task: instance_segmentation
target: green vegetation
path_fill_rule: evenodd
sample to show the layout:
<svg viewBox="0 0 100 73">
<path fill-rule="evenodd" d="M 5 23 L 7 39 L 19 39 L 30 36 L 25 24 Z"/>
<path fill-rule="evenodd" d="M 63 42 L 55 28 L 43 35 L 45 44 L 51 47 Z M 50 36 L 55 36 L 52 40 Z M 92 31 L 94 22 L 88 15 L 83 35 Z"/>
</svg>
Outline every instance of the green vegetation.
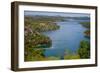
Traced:
<svg viewBox="0 0 100 73">
<path fill-rule="evenodd" d="M 83 25 L 81 26 L 87 27 L 85 28 L 90 28 L 90 22 L 81 22 L 79 23 Z"/>
<path fill-rule="evenodd" d="M 64 60 L 65 59 L 69 60 L 72 59 L 86 59 L 90 58 L 90 45 L 89 41 L 82 40 L 80 43 L 80 45 L 76 53 L 74 53 L 70 50 L 69 49 L 65 50 Z"/>
<path fill-rule="evenodd" d="M 80 59 L 80 57 L 76 52 L 75 54 L 71 51 L 73 50 L 68 49 L 66 50 L 65 51 L 64 55 L 65 53 L 64 58 L 65 59 L 69 60 L 72 59 Z"/>
<path fill-rule="evenodd" d="M 51 21 L 49 17 L 49 19 L 45 18 L 41 18 L 40 16 L 40 18 L 26 17 L 25 18 L 25 26 L 30 27 L 31 27 L 32 31 L 42 32 L 47 31 L 49 31 L 56 30 L 60 28 L 54 21 L 54 19 L 53 21 L 51 17 Z M 55 21 L 56 21 L 56 20 L 55 19 Z"/>
<path fill-rule="evenodd" d="M 82 59 L 90 58 L 90 43 L 91 42 L 87 41 L 84 40 L 80 42 L 80 46 L 78 50 L 78 53 L 81 59 Z M 84 31 L 85 37 L 91 38 L 90 37 L 90 22 L 81 22 L 79 23 L 83 25 L 81 26 L 85 26 L 83 27 L 88 28 Z"/>
<path fill-rule="evenodd" d="M 90 30 L 86 30 L 85 32 L 84 30 L 84 33 L 86 37 L 90 37 Z"/>
<path fill-rule="evenodd" d="M 52 56 L 48 57 L 45 57 L 44 61 L 45 59 L 46 61 L 49 60 L 60 60 L 60 57 Z"/>
<path fill-rule="evenodd" d="M 90 57 L 90 43 L 87 41 L 84 40 L 80 42 L 80 46 L 78 50 L 78 53 L 81 59 L 91 58 Z"/>
<path fill-rule="evenodd" d="M 66 17 L 66 19 L 70 19 L 79 20 L 89 20 L 91 18 L 87 17 Z"/>
<path fill-rule="evenodd" d="M 74 55 L 66 55 L 65 54 L 64 59 L 70 60 L 71 59 L 80 59 L 80 56 L 76 54 Z"/>
<path fill-rule="evenodd" d="M 28 48 L 37 48 L 46 47 L 50 47 L 51 46 L 51 42 L 50 38 L 41 34 L 36 32 L 33 34 L 32 34 L 28 32 L 25 36 L 25 46 L 26 50 Z"/>
<path fill-rule="evenodd" d="M 80 45 L 76 53 L 74 53 L 69 49 L 65 50 L 64 60 L 65 58 L 65 60 L 78 59 L 86 59 L 90 58 L 90 43 L 88 41 L 82 40 L 80 43 Z"/>
<path fill-rule="evenodd" d="M 28 61 L 38 61 L 45 60 L 56 59 L 60 59 L 57 57 L 51 57 L 45 58 L 44 54 L 42 53 L 46 50 L 42 49 L 45 48 L 51 47 L 52 43 L 52 41 L 49 37 L 42 34 L 42 32 L 50 31 L 59 29 L 60 28 L 55 22 L 56 21 L 61 19 L 56 18 L 58 19 L 55 19 L 55 21 L 54 20 L 54 18 L 46 17 L 41 17 L 39 16 L 35 17 L 25 16 L 25 22 L 24 20 L 25 26 L 24 31 L 25 35 L 24 33 L 25 39 L 24 37 L 25 41 L 25 44 L 24 42 L 25 48 L 24 52 L 25 56 L 24 58 L 26 58 L 23 60 Z"/>
<path fill-rule="evenodd" d="M 27 50 L 25 52 L 25 56 L 24 60 L 27 61 L 35 61 L 40 60 L 38 61 L 44 60 L 44 54 L 42 53 L 46 50 L 39 48 L 27 48 Z"/>
<path fill-rule="evenodd" d="M 80 25 L 81 23 L 83 27 L 87 28 L 88 29 L 84 31 L 84 33 L 86 37 L 90 37 L 90 22 L 80 22 Z"/>
</svg>

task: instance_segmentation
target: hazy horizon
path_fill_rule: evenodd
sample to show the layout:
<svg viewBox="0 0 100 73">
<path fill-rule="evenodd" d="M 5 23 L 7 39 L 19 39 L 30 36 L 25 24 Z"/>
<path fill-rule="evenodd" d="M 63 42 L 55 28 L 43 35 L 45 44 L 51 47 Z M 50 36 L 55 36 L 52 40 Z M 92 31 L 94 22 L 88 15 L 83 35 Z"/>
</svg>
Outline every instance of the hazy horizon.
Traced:
<svg viewBox="0 0 100 73">
<path fill-rule="evenodd" d="M 90 14 L 84 13 L 75 13 L 63 12 L 52 12 L 40 11 L 24 11 L 24 15 L 33 15 L 31 16 L 40 15 L 44 16 L 42 15 L 47 16 L 56 16 L 69 17 L 90 17 Z"/>
</svg>

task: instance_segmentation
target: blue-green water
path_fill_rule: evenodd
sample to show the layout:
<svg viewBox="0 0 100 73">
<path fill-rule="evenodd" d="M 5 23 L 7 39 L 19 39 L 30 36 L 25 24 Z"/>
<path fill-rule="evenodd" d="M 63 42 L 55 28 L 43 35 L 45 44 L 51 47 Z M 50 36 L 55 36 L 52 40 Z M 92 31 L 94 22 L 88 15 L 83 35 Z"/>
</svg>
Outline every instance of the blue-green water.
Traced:
<svg viewBox="0 0 100 73">
<path fill-rule="evenodd" d="M 57 22 L 56 22 L 60 27 L 61 28 L 55 31 L 50 31 L 42 33 L 50 37 L 52 41 L 52 46 L 49 48 L 44 48 L 46 49 L 44 53 L 46 57 L 53 56 L 63 56 L 65 52 L 65 51 L 69 49 L 71 52 L 76 53 L 77 50 L 79 46 L 81 40 L 90 40 L 84 37 L 84 31 L 87 29 L 85 28 L 80 24 L 79 25 L 79 21 L 77 21 L 71 20 L 71 21 Z"/>
</svg>

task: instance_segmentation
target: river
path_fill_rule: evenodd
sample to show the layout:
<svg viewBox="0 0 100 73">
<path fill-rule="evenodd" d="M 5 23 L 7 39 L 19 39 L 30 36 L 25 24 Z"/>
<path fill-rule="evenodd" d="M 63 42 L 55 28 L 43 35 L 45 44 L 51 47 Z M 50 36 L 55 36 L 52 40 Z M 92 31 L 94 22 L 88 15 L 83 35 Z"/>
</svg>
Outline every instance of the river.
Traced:
<svg viewBox="0 0 100 73">
<path fill-rule="evenodd" d="M 50 37 L 52 41 L 52 46 L 49 48 L 45 48 L 45 52 L 44 53 L 46 57 L 53 56 L 64 56 L 64 54 L 66 50 L 70 50 L 72 53 L 76 53 L 76 52 L 79 47 L 80 41 L 83 40 L 89 40 L 85 37 L 84 36 L 84 31 L 87 29 L 85 28 L 80 24 L 79 23 L 79 19 L 78 21 L 76 20 L 68 20 L 70 21 L 56 22 L 60 27 L 60 29 L 53 31 L 44 32 L 43 34 Z"/>
</svg>

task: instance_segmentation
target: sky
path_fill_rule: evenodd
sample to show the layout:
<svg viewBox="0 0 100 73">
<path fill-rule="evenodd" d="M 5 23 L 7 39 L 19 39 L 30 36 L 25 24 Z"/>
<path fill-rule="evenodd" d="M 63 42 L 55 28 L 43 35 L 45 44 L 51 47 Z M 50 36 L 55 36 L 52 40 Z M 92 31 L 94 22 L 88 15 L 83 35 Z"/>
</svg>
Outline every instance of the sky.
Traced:
<svg viewBox="0 0 100 73">
<path fill-rule="evenodd" d="M 90 17 L 90 14 L 84 13 L 74 13 L 62 12 L 51 12 L 39 11 L 24 11 L 24 15 L 30 15 L 35 16 L 33 15 L 38 15 L 51 16 L 57 16 L 70 17 Z"/>
</svg>

